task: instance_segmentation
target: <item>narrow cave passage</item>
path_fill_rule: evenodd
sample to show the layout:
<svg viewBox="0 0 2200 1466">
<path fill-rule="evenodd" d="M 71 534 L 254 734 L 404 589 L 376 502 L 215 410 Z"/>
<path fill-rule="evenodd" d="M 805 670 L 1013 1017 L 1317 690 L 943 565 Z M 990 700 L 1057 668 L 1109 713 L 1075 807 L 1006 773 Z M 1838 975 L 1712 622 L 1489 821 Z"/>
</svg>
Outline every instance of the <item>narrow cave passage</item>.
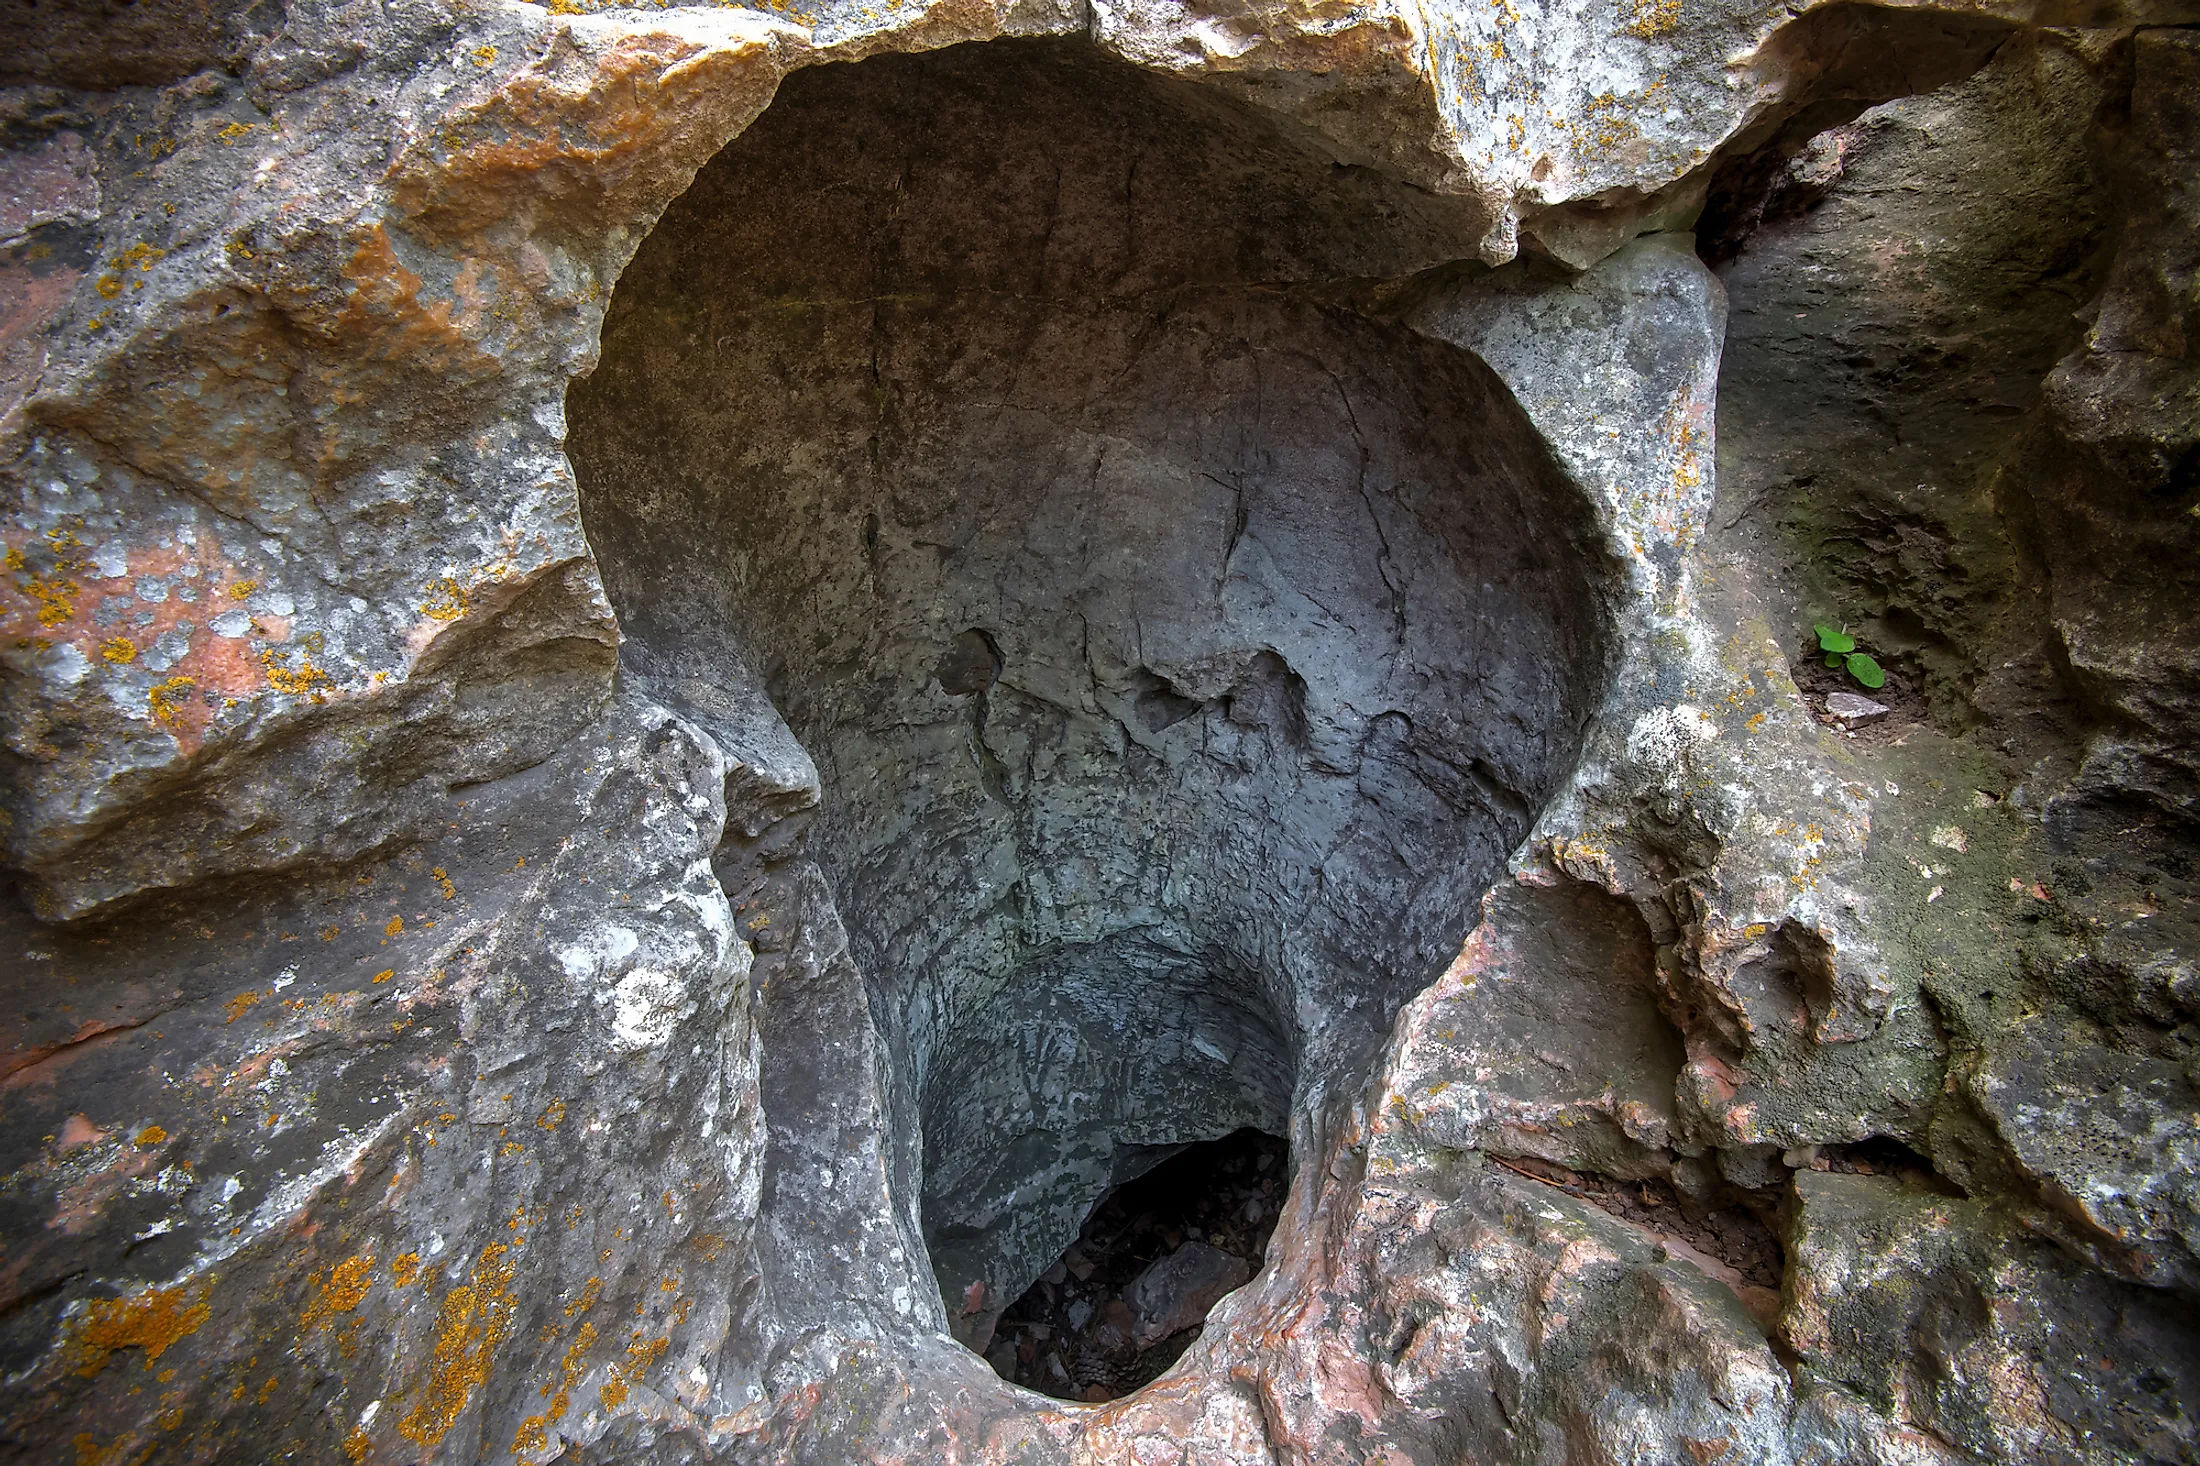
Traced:
<svg viewBox="0 0 2200 1466">
<path fill-rule="evenodd" d="M 982 1352 L 998 1374 L 1046 1395 L 1091 1402 L 1115 1398 L 1157 1378 L 1197 1337 L 1213 1304 L 1257 1274 L 1283 1202 L 1288 1176 L 1288 1144 L 1280 1137 L 1246 1128 L 1221 1139 L 1189 1145 L 1141 1176 L 1108 1192 L 1086 1220 L 1075 1242 L 1002 1314 Z"/>
<path fill-rule="evenodd" d="M 947 1328 L 976 1348 L 1074 1240 L 1099 1199 L 1186 1146 L 1250 1129 L 1303 1142 L 1358 1085 L 1397 1008 L 1456 952 L 1484 889 L 1574 756 L 1606 669 L 1605 568 L 1587 509 L 1502 386 L 1475 358 L 1339 303 L 1468 252 L 1454 206 L 1343 163 L 1261 115 L 1066 42 L 993 42 L 803 71 L 668 211 L 620 283 L 604 328 L 602 365 L 568 403 L 587 529 L 624 628 L 627 677 L 714 730 L 740 761 L 777 736 L 814 761 L 823 801 L 787 860 L 813 861 L 869 994 L 905 1217 L 919 1218 Z"/>
</svg>

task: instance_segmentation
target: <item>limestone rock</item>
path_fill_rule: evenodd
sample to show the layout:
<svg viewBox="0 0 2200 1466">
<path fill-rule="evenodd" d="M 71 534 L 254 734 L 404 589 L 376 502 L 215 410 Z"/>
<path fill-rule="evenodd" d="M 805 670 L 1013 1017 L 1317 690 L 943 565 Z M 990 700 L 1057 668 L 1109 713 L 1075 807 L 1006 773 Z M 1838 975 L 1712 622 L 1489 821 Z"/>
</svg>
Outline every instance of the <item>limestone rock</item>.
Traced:
<svg viewBox="0 0 2200 1466">
<path fill-rule="evenodd" d="M 2194 1455 L 2200 1282 L 2200 757 L 2194 332 L 2200 68 L 2191 0 L 1921 6 L 984 0 L 792 5 L 0 3 L 0 896 L 0 1361 L 7 1460 L 1576 1462 L 2174 1462 Z M 975 1352 L 1110 1189 L 1245 1125 L 1288 1137 L 1292 1164 L 1259 1272 L 1189 1239 L 1092 1327 L 1199 1338 L 1151 1385 L 1091 1406 L 1016 1389 Z M 1809 626 L 1842 623 L 1889 673 L 1875 703 L 1828 681 Z"/>
</svg>

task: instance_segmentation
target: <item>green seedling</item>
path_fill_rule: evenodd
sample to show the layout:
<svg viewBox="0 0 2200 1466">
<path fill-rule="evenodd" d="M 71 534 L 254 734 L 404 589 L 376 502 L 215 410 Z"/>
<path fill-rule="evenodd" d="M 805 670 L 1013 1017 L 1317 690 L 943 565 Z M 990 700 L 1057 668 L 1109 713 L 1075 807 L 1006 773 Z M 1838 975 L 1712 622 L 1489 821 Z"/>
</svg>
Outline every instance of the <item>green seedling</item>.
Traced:
<svg viewBox="0 0 2200 1466">
<path fill-rule="evenodd" d="M 1814 624 L 1813 628 L 1818 638 L 1820 650 L 1826 654 L 1826 665 L 1833 669 L 1845 669 L 1863 687 L 1874 691 L 1884 687 L 1886 680 L 1884 669 L 1869 655 L 1858 650 L 1856 640 L 1846 633 L 1845 627 L 1838 630 L 1823 624 Z"/>
</svg>

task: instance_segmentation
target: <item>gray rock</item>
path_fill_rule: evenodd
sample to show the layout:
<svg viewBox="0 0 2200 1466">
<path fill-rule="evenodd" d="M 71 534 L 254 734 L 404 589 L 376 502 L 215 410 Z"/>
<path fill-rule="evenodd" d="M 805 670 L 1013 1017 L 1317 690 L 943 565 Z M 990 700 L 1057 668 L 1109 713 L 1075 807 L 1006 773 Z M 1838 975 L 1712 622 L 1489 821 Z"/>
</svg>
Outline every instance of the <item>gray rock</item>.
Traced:
<svg viewBox="0 0 2200 1466">
<path fill-rule="evenodd" d="M 1133 1314 L 1133 1342 L 1142 1349 L 1199 1324 L 1222 1297 L 1249 1281 L 1254 1269 L 1244 1260 L 1194 1239 L 1147 1266 L 1124 1292 L 1124 1299 Z"/>
<path fill-rule="evenodd" d="M 1845 723 L 1855 724 L 1883 717 L 1892 710 L 1887 706 L 1857 694 L 1845 692 L 1836 692 L 1827 695 L 1824 700 L 1825 709 L 1829 715 Z"/>
</svg>

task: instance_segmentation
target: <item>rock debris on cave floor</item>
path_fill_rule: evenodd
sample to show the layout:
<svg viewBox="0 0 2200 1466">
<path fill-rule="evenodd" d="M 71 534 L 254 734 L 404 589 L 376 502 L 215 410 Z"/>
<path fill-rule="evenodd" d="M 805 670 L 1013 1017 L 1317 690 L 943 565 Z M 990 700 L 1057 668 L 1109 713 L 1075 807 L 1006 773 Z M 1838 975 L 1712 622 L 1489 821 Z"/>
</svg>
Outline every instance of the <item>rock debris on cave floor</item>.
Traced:
<svg viewBox="0 0 2200 1466">
<path fill-rule="evenodd" d="M 1117 1398 L 1159 1376 L 1197 1338 L 1209 1308 L 1260 1270 L 1288 1185 L 1288 1146 L 1279 1139 L 1247 1128 L 1218 1141 L 1196 1143 L 1136 1179 L 1107 1192 L 1066 1252 L 1002 1313 L 984 1357 L 1002 1377 L 1051 1397 L 1090 1402 Z"/>
</svg>

